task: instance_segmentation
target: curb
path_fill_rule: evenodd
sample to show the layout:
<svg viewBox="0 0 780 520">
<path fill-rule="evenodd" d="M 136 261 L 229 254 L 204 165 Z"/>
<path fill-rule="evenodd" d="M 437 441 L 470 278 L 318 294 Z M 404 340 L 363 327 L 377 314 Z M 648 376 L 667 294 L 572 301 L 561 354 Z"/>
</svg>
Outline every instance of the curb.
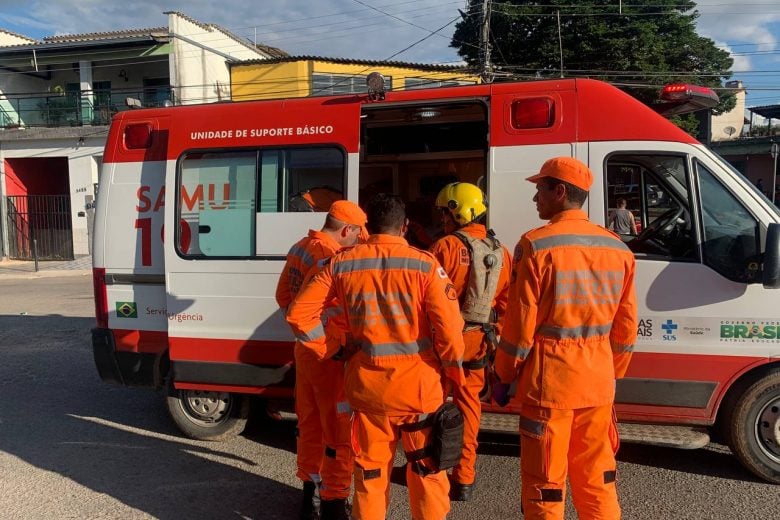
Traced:
<svg viewBox="0 0 780 520">
<path fill-rule="evenodd" d="M 92 276 L 92 270 L 41 270 L 37 272 L 31 271 L 27 271 L 7 270 L 0 267 L 0 281 L 7 279 L 30 279 L 47 278 L 62 277 L 85 276 Z"/>
</svg>

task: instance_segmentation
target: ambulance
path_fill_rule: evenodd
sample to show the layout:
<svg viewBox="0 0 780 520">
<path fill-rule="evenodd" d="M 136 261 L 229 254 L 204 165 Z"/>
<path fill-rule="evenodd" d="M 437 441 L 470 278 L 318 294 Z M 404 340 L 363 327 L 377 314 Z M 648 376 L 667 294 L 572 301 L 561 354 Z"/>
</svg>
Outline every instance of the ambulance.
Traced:
<svg viewBox="0 0 780 520">
<path fill-rule="evenodd" d="M 621 423 L 650 426 L 660 443 L 698 448 L 717 432 L 749 470 L 766 480 L 780 484 L 780 306 L 780 215 L 776 207 L 725 161 L 649 107 L 609 84 L 587 79 L 565 79 L 385 92 L 374 74 L 367 94 L 130 110 L 115 115 L 109 131 L 97 197 L 93 255 L 97 326 L 91 334 L 96 367 L 103 380 L 125 385 L 166 389 L 168 411 L 182 433 L 197 439 L 222 439 L 241 432 L 250 413 L 250 403 L 288 403 L 294 396 L 293 337 L 273 296 L 288 249 L 309 230 L 322 227 L 328 201 L 345 198 L 363 204 L 376 192 L 394 192 L 404 198 L 415 232 L 408 240 L 424 248 L 439 230 L 434 201 L 440 187 L 455 180 L 480 184 L 489 196 L 489 225 L 511 250 L 524 231 L 541 225 L 533 203 L 534 185 L 524 180 L 552 156 L 574 156 L 589 164 L 596 178 L 585 207 L 592 221 L 605 226 L 619 199 L 625 199 L 642 232 L 621 237 L 636 256 L 639 315 L 638 338 L 627 377 L 617 383 L 617 410 Z M 669 114 L 718 100 L 710 90 L 677 84 L 663 90 Z M 485 412 L 518 413 L 485 402 Z"/>
</svg>

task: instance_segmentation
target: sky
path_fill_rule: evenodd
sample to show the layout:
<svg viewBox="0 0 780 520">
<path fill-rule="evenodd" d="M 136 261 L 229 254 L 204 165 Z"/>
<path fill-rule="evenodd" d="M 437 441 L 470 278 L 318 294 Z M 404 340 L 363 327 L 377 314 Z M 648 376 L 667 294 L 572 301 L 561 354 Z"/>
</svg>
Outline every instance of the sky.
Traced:
<svg viewBox="0 0 780 520">
<path fill-rule="evenodd" d="M 240 36 L 282 49 L 290 54 L 380 60 L 390 58 L 409 62 L 461 63 L 457 53 L 449 44 L 454 26 L 459 18 L 458 9 L 466 7 L 466 0 L 262 0 L 254 2 L 246 0 L 131 0 L 0 0 L 0 28 L 37 39 L 45 36 L 168 26 L 165 11 L 179 11 L 201 22 L 217 24 Z M 700 16 L 696 23 L 699 34 L 713 39 L 718 46 L 731 52 L 734 59 L 733 79 L 742 80 L 748 90 L 747 107 L 780 103 L 780 0 L 701 0 L 696 3 Z M 647 4 L 653 0 L 622 0 L 623 4 Z M 572 0 L 572 5 L 581 5 L 588 1 Z"/>
</svg>

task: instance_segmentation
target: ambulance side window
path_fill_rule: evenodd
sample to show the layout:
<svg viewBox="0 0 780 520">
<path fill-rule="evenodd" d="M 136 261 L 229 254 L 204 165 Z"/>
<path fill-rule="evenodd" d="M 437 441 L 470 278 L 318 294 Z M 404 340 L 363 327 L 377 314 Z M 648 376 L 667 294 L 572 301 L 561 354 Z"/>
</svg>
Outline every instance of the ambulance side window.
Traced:
<svg viewBox="0 0 780 520">
<path fill-rule="evenodd" d="M 698 261 L 698 256 L 690 202 L 689 178 L 684 157 L 671 155 L 637 154 L 615 154 L 608 158 L 606 170 L 606 221 L 635 254 L 637 258 L 670 261 Z M 632 233 L 627 223 L 631 221 L 621 209 L 622 204 L 634 219 L 636 234 Z"/>
<path fill-rule="evenodd" d="M 259 162 L 259 212 L 263 213 L 327 211 L 333 201 L 344 199 L 345 169 L 344 155 L 339 148 L 308 147 L 306 148 L 276 149 L 261 150 Z"/>
<path fill-rule="evenodd" d="M 256 176 L 258 154 L 254 151 L 243 152 L 196 153 L 187 155 L 180 163 L 180 182 L 179 213 L 181 225 L 177 242 L 178 252 L 187 256 L 224 257 L 246 257 L 254 255 L 255 248 Z"/>
<path fill-rule="evenodd" d="M 237 258 L 257 257 L 258 247 L 258 218 L 260 213 L 278 213 L 327 211 L 333 201 L 343 199 L 346 181 L 346 157 L 341 148 L 331 147 L 274 148 L 240 151 L 193 152 L 184 155 L 179 164 L 179 193 L 177 209 L 180 223 L 176 243 L 178 252 L 184 257 Z M 262 228 L 259 233 L 273 232 Z"/>
<path fill-rule="evenodd" d="M 339 148 L 299 148 L 289 150 L 285 153 L 284 162 L 284 168 L 286 172 L 286 206 L 280 208 L 279 211 L 306 212 L 327 212 L 333 201 L 344 199 L 345 175 L 345 156 Z"/>
<path fill-rule="evenodd" d="M 700 163 L 695 162 L 701 199 L 701 216 L 703 232 L 703 249 L 704 263 L 730 280 L 746 283 L 756 281 L 761 260 L 760 237 L 760 229 L 758 221 L 739 201 L 733 194 L 724 187 L 707 168 Z"/>
</svg>

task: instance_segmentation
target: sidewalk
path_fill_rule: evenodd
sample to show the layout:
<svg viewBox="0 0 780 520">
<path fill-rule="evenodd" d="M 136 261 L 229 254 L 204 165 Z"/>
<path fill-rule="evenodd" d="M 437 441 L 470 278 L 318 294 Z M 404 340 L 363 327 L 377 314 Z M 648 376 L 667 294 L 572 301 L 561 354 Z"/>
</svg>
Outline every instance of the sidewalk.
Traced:
<svg viewBox="0 0 780 520">
<path fill-rule="evenodd" d="M 12 277 L 21 278 L 49 277 L 56 276 L 90 275 L 92 271 L 92 260 L 91 256 L 82 256 L 70 261 L 38 261 L 38 272 L 35 271 L 35 263 L 31 261 L 7 260 L 9 259 L 0 260 L 0 278 Z"/>
</svg>

